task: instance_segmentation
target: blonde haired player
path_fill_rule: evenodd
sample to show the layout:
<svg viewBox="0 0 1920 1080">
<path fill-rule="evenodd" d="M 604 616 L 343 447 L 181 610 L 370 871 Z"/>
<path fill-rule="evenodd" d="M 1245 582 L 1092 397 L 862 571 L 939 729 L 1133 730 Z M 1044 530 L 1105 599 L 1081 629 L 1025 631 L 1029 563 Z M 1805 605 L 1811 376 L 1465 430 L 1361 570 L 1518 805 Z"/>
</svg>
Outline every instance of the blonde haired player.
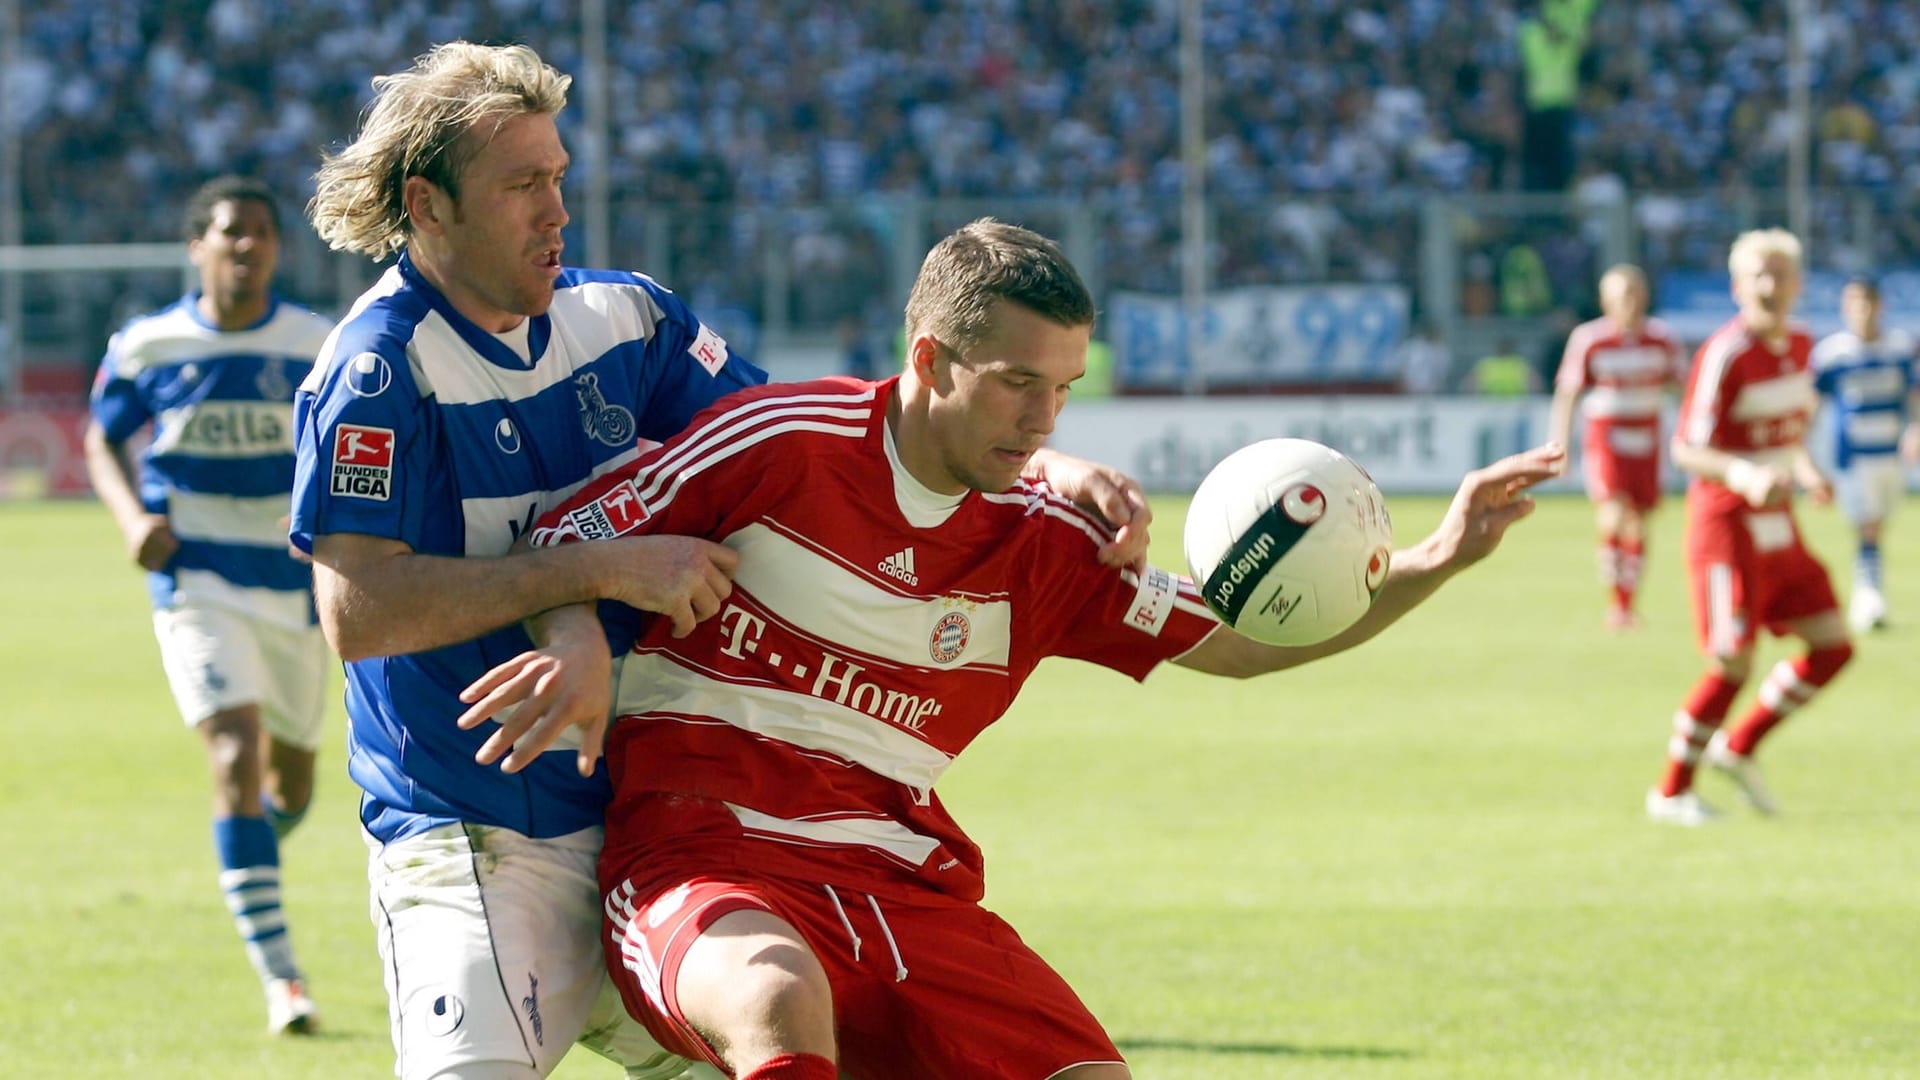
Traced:
<svg viewBox="0 0 1920 1080">
<path fill-rule="evenodd" d="M 1660 500 L 1660 413 L 1668 391 L 1683 377 L 1683 355 L 1675 337 L 1659 320 L 1648 317 L 1649 292 L 1644 273 L 1636 266 L 1621 263 L 1604 272 L 1597 287 L 1603 316 L 1577 326 L 1569 336 L 1556 380 L 1551 412 L 1550 441 L 1568 447 L 1576 407 L 1584 403 L 1583 471 L 1588 495 L 1594 505 L 1598 538 L 1597 559 L 1603 582 L 1612 594 L 1606 624 L 1618 630 L 1635 626 L 1634 599 L 1643 568 L 1647 518 Z"/>
<path fill-rule="evenodd" d="M 1816 403 L 1808 333 L 1789 319 L 1802 285 L 1801 244 L 1790 231 L 1767 229 L 1743 233 L 1730 248 L 1729 267 L 1738 313 L 1700 347 L 1690 375 L 1672 448 L 1676 464 L 1690 474 L 1686 552 L 1698 640 L 1708 668 L 1676 716 L 1664 775 L 1646 797 L 1646 812 L 1655 821 L 1692 826 L 1714 815 L 1693 789 L 1694 771 L 1702 757 L 1733 779 L 1752 808 L 1769 815 L 1777 810 L 1752 756 L 1763 738 L 1836 676 L 1853 652 L 1826 569 L 1805 546 L 1793 514 L 1790 497 L 1796 484 L 1818 503 L 1831 500 L 1831 488 L 1806 451 L 1805 436 Z M 1796 659 L 1780 661 L 1766 676 L 1749 711 L 1728 732 L 1720 729 L 1734 698 L 1749 676 L 1756 635 L 1762 629 L 1800 639 L 1807 650 Z"/>
<path fill-rule="evenodd" d="M 359 136 L 320 168 L 310 214 L 320 235 L 338 248 L 400 258 L 360 299 L 329 341 L 297 401 L 299 437 L 292 540 L 313 553 L 316 602 L 328 636 L 347 663 L 351 775 L 364 791 L 360 816 L 370 844 L 369 876 L 402 1080 L 524 1080 L 549 1074 L 576 1039 L 626 1065 L 629 1078 L 677 1076 L 686 1065 L 657 1048 L 605 990 L 595 869 L 609 789 L 605 769 L 578 770 L 572 751 L 541 755 L 511 776 L 474 762 L 490 731 L 459 729 L 460 691 L 492 666 L 533 647 L 519 621 L 551 607 L 603 597 L 662 614 L 684 634 L 713 615 L 729 592 L 733 553 L 705 540 L 662 535 L 509 556 L 513 543 L 539 516 L 596 476 L 627 465 L 720 397 L 766 379 L 669 291 L 641 273 L 563 267 L 563 179 L 571 163 L 555 124 L 570 82 L 527 47 L 439 45 L 407 71 L 379 78 Z M 1135 535 L 1104 554 L 1122 564 L 1144 552 L 1144 501 L 1114 473 L 1058 457 L 1049 462 Z M 607 665 L 604 640 L 548 644 L 554 663 Z"/>
</svg>

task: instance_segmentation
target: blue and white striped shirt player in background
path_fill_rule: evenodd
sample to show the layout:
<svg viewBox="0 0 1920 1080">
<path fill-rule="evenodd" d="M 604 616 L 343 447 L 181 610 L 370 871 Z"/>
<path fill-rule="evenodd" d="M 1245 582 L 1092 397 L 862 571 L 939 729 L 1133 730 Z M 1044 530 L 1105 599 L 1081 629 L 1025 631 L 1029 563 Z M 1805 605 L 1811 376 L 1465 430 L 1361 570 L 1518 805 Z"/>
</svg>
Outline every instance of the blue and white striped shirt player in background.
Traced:
<svg viewBox="0 0 1920 1080">
<path fill-rule="evenodd" d="M 1829 416 L 1840 502 L 1856 531 L 1858 544 L 1848 618 L 1855 631 L 1863 632 L 1883 626 L 1887 615 L 1881 559 L 1881 543 L 1885 526 L 1905 495 L 1903 464 L 1920 463 L 1920 380 L 1913 337 L 1903 330 L 1882 331 L 1880 288 L 1871 279 L 1854 278 L 1843 287 L 1840 310 L 1846 328 L 1819 341 L 1812 356 L 1818 390 L 1830 406 Z"/>
<path fill-rule="evenodd" d="M 688 1063 L 665 1054 L 627 1013 L 605 976 L 596 867 L 608 790 L 605 768 L 570 748 L 539 755 L 511 774 L 475 762 L 500 725 L 461 730 L 462 690 L 492 667 L 533 647 L 519 622 L 549 608 L 605 597 L 667 616 L 684 630 L 715 613 L 731 589 L 732 550 L 701 539 L 660 535 L 511 554 L 517 536 L 589 479 L 633 460 L 642 440 L 663 441 L 714 400 L 765 379 L 666 289 L 639 273 L 564 268 L 562 180 L 570 163 L 555 123 L 571 82 L 527 48 L 452 43 L 439 46 L 406 71 L 378 78 L 358 135 L 321 165 L 309 213 L 319 233 L 333 248 L 401 259 L 351 308 L 298 397 L 298 468 L 291 538 L 314 555 L 316 600 L 330 640 L 347 663 L 350 773 L 362 788 L 374 920 L 386 978 L 398 1074 L 405 1080 L 527 1080 L 548 1075 L 576 1040 L 624 1065 L 628 1078 L 680 1076 Z M 1054 475 L 1130 530 L 1111 558 L 1127 562 L 1144 554 L 1147 516 L 1137 485 L 1083 462 L 1053 458 Z M 551 685 L 609 684 L 613 674 L 606 638 L 597 633 L 542 643 Z M 591 704 L 565 696 L 534 702 L 567 723 Z"/>
<path fill-rule="evenodd" d="M 309 565 L 294 558 L 284 535 L 295 463 L 291 400 L 332 326 L 328 319 L 278 299 L 272 290 L 282 233 L 272 193 L 258 181 L 228 176 L 204 184 L 185 212 L 189 254 L 201 286 L 165 309 L 133 320 L 112 337 L 94 385 L 84 449 L 92 485 L 119 525 L 134 563 L 147 570 L 163 666 L 182 716 L 202 736 L 214 774 L 214 836 L 225 900 L 265 990 L 271 1032 L 311 1033 L 318 1019 L 295 959 L 280 903 L 279 841 L 302 819 L 311 798 L 330 654 L 316 623 Z M 151 424 L 153 436 L 135 472 L 127 441 Z"/>
</svg>

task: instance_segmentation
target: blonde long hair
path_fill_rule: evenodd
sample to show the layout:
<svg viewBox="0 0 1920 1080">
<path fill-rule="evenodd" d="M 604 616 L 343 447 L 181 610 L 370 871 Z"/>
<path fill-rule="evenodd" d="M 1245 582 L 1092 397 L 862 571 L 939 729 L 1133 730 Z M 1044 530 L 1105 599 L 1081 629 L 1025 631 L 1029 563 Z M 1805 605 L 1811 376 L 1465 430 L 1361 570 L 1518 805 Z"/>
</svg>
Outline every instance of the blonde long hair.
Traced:
<svg viewBox="0 0 1920 1080">
<path fill-rule="evenodd" d="M 489 46 L 455 40 L 435 47 L 407 71 L 373 78 L 374 95 L 356 139 L 336 153 L 326 154 L 315 178 L 316 193 L 306 209 L 317 234 L 334 249 L 354 251 L 381 259 L 405 247 L 410 231 L 403 195 L 405 179 L 418 174 L 458 199 L 461 174 L 503 121 L 520 114 L 555 115 L 565 106 L 571 79 L 544 62 L 535 51 L 525 45 Z"/>
</svg>

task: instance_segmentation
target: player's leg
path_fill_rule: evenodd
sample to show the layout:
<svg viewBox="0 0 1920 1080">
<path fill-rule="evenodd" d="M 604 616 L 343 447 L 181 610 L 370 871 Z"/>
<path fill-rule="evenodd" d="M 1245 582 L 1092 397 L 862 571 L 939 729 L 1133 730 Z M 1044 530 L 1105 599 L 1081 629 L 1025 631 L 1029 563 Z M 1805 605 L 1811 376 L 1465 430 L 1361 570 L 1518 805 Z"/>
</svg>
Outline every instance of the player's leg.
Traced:
<svg viewBox="0 0 1920 1080">
<path fill-rule="evenodd" d="M 1638 624 L 1635 606 L 1643 569 L 1646 528 L 1646 513 L 1641 503 L 1624 493 L 1608 502 L 1611 529 L 1609 534 L 1613 550 L 1614 568 L 1609 626 L 1618 629 L 1630 629 Z"/>
<path fill-rule="evenodd" d="M 812 920 L 815 933 L 836 933 L 841 925 L 826 914 L 827 893 L 760 880 L 731 882 L 690 868 L 666 870 L 642 885 L 619 868 L 609 868 L 608 878 L 620 880 L 609 892 L 604 905 L 608 968 L 627 1007 L 669 1049 L 721 1066 L 741 1080 L 836 1080 L 838 1062 L 834 987 L 812 943 L 794 922 Z"/>
<path fill-rule="evenodd" d="M 769 1062 L 791 1071 L 764 1073 L 765 1078 L 811 1076 L 783 1059 L 812 1057 L 830 1063 L 837 1060 L 832 993 L 823 967 L 805 938 L 784 919 L 770 911 L 747 908 L 723 914 L 689 943 L 680 961 L 675 986 L 680 1014 L 707 1040 L 738 1076 L 759 1078 Z"/>
<path fill-rule="evenodd" d="M 1761 741 L 1787 717 L 1811 701 L 1849 661 L 1853 651 L 1846 626 L 1824 567 L 1797 540 L 1792 547 L 1768 559 L 1761 571 L 1766 577 L 1765 594 L 1755 604 L 1754 618 L 1777 632 L 1799 638 L 1807 648 L 1802 656 L 1777 663 L 1763 681 L 1752 708 L 1709 748 L 1709 761 L 1736 781 L 1749 804 L 1763 813 L 1775 813 L 1777 806 L 1765 785 L 1753 756 Z"/>
<path fill-rule="evenodd" d="M 316 1013 L 306 992 L 280 901 L 280 868 L 277 838 L 261 812 L 263 761 L 261 700 L 268 686 L 266 668 L 252 624 L 232 612 L 208 609 L 180 609 L 155 612 L 155 625 L 169 682 L 183 717 L 194 727 L 206 750 L 213 788 L 213 838 L 220 869 L 218 878 L 226 906 L 267 999 L 270 1032 L 307 1033 L 317 1028 Z"/>
<path fill-rule="evenodd" d="M 261 811 L 278 838 L 284 839 L 304 820 L 312 801 L 317 753 L 325 714 L 328 676 L 332 668 L 332 655 L 318 627 L 295 630 L 264 626 L 256 627 L 256 636 L 272 678 L 262 694 L 263 764 Z"/>
<path fill-rule="evenodd" d="M 1609 594 L 1608 625 L 1615 628 L 1621 624 L 1619 613 L 1626 610 L 1623 600 L 1623 574 L 1624 552 L 1621 541 L 1621 520 L 1624 510 L 1623 501 L 1608 495 L 1602 495 L 1593 501 L 1596 532 L 1596 561 L 1602 584 Z"/>
<path fill-rule="evenodd" d="M 1853 650 L 1844 621 L 1836 609 L 1786 623 L 1787 633 L 1802 640 L 1807 650 L 1799 657 L 1780 660 L 1763 680 L 1752 708 L 1710 747 L 1710 762 L 1734 778 L 1753 807 L 1771 815 L 1778 808 L 1764 785 L 1753 759 L 1761 742 L 1789 716 L 1811 702 L 1851 660 Z"/>
<path fill-rule="evenodd" d="M 577 1042 L 580 1046 L 622 1067 L 626 1080 L 725 1080 L 724 1074 L 709 1064 L 689 1060 L 665 1050 L 641 1022 L 629 1014 L 612 979 L 604 979 L 585 1029 Z"/>
<path fill-rule="evenodd" d="M 1738 562 L 1713 549 L 1704 552 L 1689 552 L 1689 573 L 1698 642 L 1707 660 L 1706 670 L 1673 717 L 1665 767 L 1657 785 L 1646 794 L 1646 811 L 1654 821 L 1698 826 L 1714 814 L 1693 790 L 1695 774 L 1705 748 L 1726 717 L 1739 690 L 1750 675 L 1754 635 L 1747 608 L 1748 578 Z"/>
<path fill-rule="evenodd" d="M 389 1000 L 389 1015 L 400 1080 L 547 1076 L 584 1031 L 605 977 L 599 936 L 600 916 L 594 866 L 600 843 L 598 828 L 540 841 L 505 829 L 455 825 L 439 827 L 383 845 L 370 840 L 371 907 Z"/>
<path fill-rule="evenodd" d="M 1898 465 L 1892 462 L 1864 462 L 1844 471 L 1840 477 L 1839 492 L 1841 507 L 1855 528 L 1856 545 L 1851 596 L 1848 607 L 1848 621 L 1856 632 L 1864 632 L 1884 626 L 1886 611 L 1881 545 L 1883 526 L 1904 495 L 1904 478 Z"/>
</svg>

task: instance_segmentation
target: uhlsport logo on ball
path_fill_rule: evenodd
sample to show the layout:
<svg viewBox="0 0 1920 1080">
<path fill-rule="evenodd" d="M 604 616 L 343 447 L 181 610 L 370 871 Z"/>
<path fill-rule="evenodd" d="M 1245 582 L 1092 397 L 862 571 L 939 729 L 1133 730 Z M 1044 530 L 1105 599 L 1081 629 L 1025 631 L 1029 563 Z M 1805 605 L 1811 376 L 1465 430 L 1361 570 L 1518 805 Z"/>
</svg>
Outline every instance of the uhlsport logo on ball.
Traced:
<svg viewBox="0 0 1920 1080">
<path fill-rule="evenodd" d="M 1311 645 L 1330 639 L 1354 625 L 1370 607 L 1389 571 L 1392 546 L 1391 523 L 1382 494 L 1365 471 L 1345 455 L 1310 440 L 1286 438 L 1257 442 L 1232 453 L 1211 470 L 1193 497 L 1184 534 L 1188 565 L 1207 605 L 1236 631 L 1256 640 L 1275 645 Z"/>
</svg>

